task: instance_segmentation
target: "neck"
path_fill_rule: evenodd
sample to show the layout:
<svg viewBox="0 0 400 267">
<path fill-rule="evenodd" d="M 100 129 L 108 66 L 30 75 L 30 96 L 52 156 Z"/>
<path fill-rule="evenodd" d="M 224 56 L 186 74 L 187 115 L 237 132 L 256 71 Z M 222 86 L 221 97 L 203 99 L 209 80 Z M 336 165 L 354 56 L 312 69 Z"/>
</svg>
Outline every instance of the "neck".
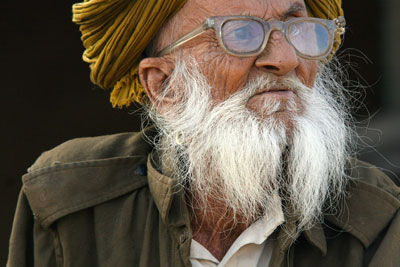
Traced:
<svg viewBox="0 0 400 267">
<path fill-rule="evenodd" d="M 188 198 L 188 208 L 191 214 L 191 226 L 193 233 L 193 238 L 208 250 L 216 258 L 221 261 L 224 256 L 234 242 L 239 236 L 252 222 L 246 222 L 241 218 L 237 219 L 231 210 L 222 202 L 214 199 L 208 200 L 205 207 L 196 201 L 196 193 L 190 192 L 192 193 L 187 194 Z"/>
</svg>

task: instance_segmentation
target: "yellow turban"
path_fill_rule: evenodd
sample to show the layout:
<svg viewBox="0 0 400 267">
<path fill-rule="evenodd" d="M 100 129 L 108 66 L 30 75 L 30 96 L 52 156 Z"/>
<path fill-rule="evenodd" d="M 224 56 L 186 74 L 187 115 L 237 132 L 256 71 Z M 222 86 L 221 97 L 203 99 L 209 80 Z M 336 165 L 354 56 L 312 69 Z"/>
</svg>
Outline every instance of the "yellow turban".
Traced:
<svg viewBox="0 0 400 267">
<path fill-rule="evenodd" d="M 143 56 L 143 52 L 152 39 L 165 22 L 183 6 L 186 0 L 87 0 L 73 5 L 73 21 L 79 25 L 85 50 L 83 56 L 83 60 L 91 65 L 91 82 L 103 88 L 113 88 L 110 99 L 113 106 L 121 108 L 135 102 L 142 104 L 146 98 L 143 86 L 140 83 L 138 73 L 138 65 Z M 315 17 L 333 19 L 343 15 L 341 4 L 342 0 L 305 0 L 309 15 Z M 340 35 L 336 35 L 333 53 L 337 50 L 341 42 Z"/>
</svg>

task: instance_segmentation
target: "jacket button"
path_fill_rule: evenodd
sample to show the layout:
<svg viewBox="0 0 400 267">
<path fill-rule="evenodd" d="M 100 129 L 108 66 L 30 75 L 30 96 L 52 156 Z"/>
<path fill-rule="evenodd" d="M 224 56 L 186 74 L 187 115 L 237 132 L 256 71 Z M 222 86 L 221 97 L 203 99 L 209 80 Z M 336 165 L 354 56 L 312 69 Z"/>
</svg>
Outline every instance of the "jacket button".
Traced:
<svg viewBox="0 0 400 267">
<path fill-rule="evenodd" d="M 144 164 L 139 164 L 136 169 L 136 173 L 141 176 L 146 176 L 147 174 L 147 166 Z"/>
<path fill-rule="evenodd" d="M 180 236 L 180 243 L 182 244 L 186 242 L 187 238 L 187 232 L 185 229 L 182 234 Z"/>
</svg>

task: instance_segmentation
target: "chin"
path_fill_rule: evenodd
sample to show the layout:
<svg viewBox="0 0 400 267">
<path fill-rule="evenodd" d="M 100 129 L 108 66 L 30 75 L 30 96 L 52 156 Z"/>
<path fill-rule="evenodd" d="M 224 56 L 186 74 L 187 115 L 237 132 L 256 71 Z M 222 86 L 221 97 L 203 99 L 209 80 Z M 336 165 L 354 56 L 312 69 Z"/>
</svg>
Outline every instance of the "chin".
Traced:
<svg viewBox="0 0 400 267">
<path fill-rule="evenodd" d="M 287 101 L 277 101 L 274 106 L 269 105 L 261 106 L 247 106 L 247 108 L 253 112 L 253 114 L 262 121 L 267 121 L 271 122 L 271 120 L 277 124 L 284 126 L 287 131 L 288 135 L 292 133 L 294 126 L 294 122 L 296 118 L 302 116 L 304 111 L 301 104 L 297 102 L 288 103 Z"/>
</svg>

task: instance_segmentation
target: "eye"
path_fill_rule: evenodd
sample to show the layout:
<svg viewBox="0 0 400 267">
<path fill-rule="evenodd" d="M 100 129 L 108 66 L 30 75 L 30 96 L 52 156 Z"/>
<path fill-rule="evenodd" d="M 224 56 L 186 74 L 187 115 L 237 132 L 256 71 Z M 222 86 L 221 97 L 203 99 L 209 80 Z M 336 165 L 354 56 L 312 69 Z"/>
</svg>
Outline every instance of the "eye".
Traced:
<svg viewBox="0 0 400 267">
<path fill-rule="evenodd" d="M 300 30 L 298 26 L 296 25 L 292 25 L 294 26 L 290 27 L 290 31 L 289 35 L 294 37 L 299 35 L 300 34 Z"/>
<path fill-rule="evenodd" d="M 239 41 L 247 40 L 256 38 L 258 35 L 262 34 L 263 30 L 263 26 L 257 22 L 253 21 L 243 20 L 236 20 L 232 21 L 229 21 L 224 24 L 222 28 L 222 31 L 225 38 L 228 38 L 232 40 Z"/>
<path fill-rule="evenodd" d="M 230 35 L 236 39 L 237 40 L 244 40 L 254 38 L 254 37 L 252 33 L 247 26 L 246 26 L 239 28 L 232 31 L 231 31 L 229 35 Z"/>
<path fill-rule="evenodd" d="M 263 25 L 255 21 L 247 20 L 233 20 L 225 23 L 222 29 L 222 40 L 226 47 L 231 51 L 242 53 L 253 51 L 257 50 L 260 46 L 264 38 L 264 32 Z"/>
</svg>

